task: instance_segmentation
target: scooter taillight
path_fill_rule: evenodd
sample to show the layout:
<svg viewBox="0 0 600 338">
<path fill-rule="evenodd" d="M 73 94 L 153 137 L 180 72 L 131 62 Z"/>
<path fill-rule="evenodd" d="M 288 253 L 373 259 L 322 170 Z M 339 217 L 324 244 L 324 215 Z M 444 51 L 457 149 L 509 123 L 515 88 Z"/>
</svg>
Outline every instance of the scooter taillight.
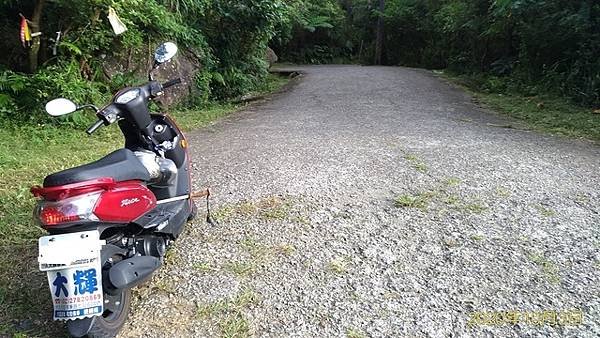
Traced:
<svg viewBox="0 0 600 338">
<path fill-rule="evenodd" d="M 98 217 L 93 213 L 95 206 L 99 199 L 102 191 L 98 191 L 81 195 L 57 201 L 47 201 L 43 200 L 38 203 L 35 213 L 38 219 L 44 227 L 59 227 L 66 226 L 75 222 L 79 223 L 87 221 L 98 221 Z"/>
</svg>

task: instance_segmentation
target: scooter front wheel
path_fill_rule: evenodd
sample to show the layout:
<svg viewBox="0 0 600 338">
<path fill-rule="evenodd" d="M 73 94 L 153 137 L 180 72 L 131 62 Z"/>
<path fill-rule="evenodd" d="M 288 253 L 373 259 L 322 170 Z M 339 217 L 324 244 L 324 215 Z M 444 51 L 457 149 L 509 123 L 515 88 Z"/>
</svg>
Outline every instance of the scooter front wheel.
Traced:
<svg viewBox="0 0 600 338">
<path fill-rule="evenodd" d="M 110 338 L 115 337 L 122 327 L 127 319 L 130 308 L 131 300 L 131 289 L 125 289 L 115 294 L 104 293 L 104 311 L 102 315 L 90 318 L 80 319 L 67 322 L 68 329 L 70 334 L 75 337 L 104 338 Z"/>
</svg>

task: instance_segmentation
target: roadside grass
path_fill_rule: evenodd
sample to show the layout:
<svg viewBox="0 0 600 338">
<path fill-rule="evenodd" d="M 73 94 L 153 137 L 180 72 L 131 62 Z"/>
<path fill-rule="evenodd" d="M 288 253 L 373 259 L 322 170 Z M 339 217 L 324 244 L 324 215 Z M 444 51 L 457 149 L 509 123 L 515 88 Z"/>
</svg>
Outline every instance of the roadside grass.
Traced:
<svg viewBox="0 0 600 338">
<path fill-rule="evenodd" d="M 23 125 L 19 126 L 2 124 L 3 136 L 0 140 L 0 253 L 3 257 L 0 261 L 0 329 L 0 336 L 24 333 L 30 336 L 64 336 L 63 324 L 52 322 L 50 295 L 45 275 L 37 270 L 37 238 L 47 233 L 33 221 L 32 216 L 35 200 L 29 191 L 30 187 L 41 184 L 45 176 L 51 173 L 93 161 L 123 146 L 123 138 L 117 126 L 102 128 L 92 136 L 86 136 L 84 128 L 76 129 L 70 126 L 42 125 Z M 182 109 L 174 111 L 170 114 L 184 131 L 192 130 L 206 125 L 239 109 L 243 105 L 230 103 L 212 103 L 200 109 Z M 290 80 L 272 75 L 258 91 L 265 94 L 278 90 Z"/>
<path fill-rule="evenodd" d="M 406 161 L 408 161 L 411 166 L 417 171 L 424 174 L 427 173 L 428 169 L 427 164 L 420 158 L 416 155 L 408 153 L 404 157 Z"/>
<path fill-rule="evenodd" d="M 330 261 L 328 269 L 336 274 L 343 274 L 347 272 L 349 267 L 349 261 L 347 258 L 341 257 L 337 257 Z"/>
<path fill-rule="evenodd" d="M 428 190 L 402 194 L 395 197 L 393 201 L 395 207 L 400 208 L 411 208 L 418 209 L 424 212 L 428 210 L 430 206 L 442 205 L 446 211 L 452 211 L 461 213 L 476 214 L 482 214 L 489 209 L 483 202 L 476 198 L 465 198 L 458 195 L 455 190 L 461 183 L 460 179 L 453 177 L 449 177 L 439 181 L 438 186 Z"/>
<path fill-rule="evenodd" d="M 552 217 L 556 215 L 556 212 L 553 210 L 541 204 L 537 204 L 533 206 L 535 207 L 535 209 L 543 216 L 547 218 L 548 218 Z"/>
<path fill-rule="evenodd" d="M 297 215 L 297 211 L 293 210 L 294 202 L 291 198 L 279 196 L 267 196 L 256 200 L 245 200 L 232 204 L 225 205 L 216 210 L 213 214 L 217 221 L 227 221 L 236 217 L 256 217 L 265 221 L 283 220 L 292 218 L 302 224 L 303 219 L 303 215 Z"/>
<path fill-rule="evenodd" d="M 362 332 L 358 330 L 353 328 L 349 328 L 348 330 L 347 328 L 346 334 L 347 338 L 364 338 L 365 336 Z"/>
<path fill-rule="evenodd" d="M 244 289 L 239 294 L 232 298 L 198 306 L 197 313 L 200 319 L 207 320 L 215 324 L 221 332 L 221 336 L 226 337 L 235 337 L 239 338 L 252 336 L 252 332 L 250 322 L 244 312 L 260 303 L 260 298 L 252 289 Z"/>
<path fill-rule="evenodd" d="M 429 202 L 432 197 L 430 193 L 424 192 L 425 193 L 420 193 L 412 195 L 413 194 L 404 194 L 399 196 L 395 199 L 394 203 L 396 207 L 402 207 L 415 208 L 423 210 L 426 210 L 429 204 Z"/>
<path fill-rule="evenodd" d="M 543 254 L 539 253 L 529 253 L 528 256 L 530 260 L 534 263 L 540 268 L 542 273 L 548 282 L 554 284 L 558 284 L 561 280 L 558 267 L 551 261 L 544 256 Z"/>
<path fill-rule="evenodd" d="M 192 268 L 197 271 L 203 273 L 228 272 L 240 278 L 250 277 L 267 269 L 276 259 L 290 257 L 295 253 L 296 249 L 293 245 L 286 243 L 275 245 L 269 245 L 252 237 L 247 237 L 236 243 L 239 247 L 244 257 L 240 259 L 231 260 L 222 264 L 212 264 L 205 261 L 201 261 L 193 264 Z"/>
<path fill-rule="evenodd" d="M 476 80 L 471 77 L 458 75 L 443 71 L 435 71 L 435 73 L 465 89 L 480 102 L 496 111 L 523 121 L 531 128 L 535 130 L 558 134 L 576 138 L 585 138 L 600 142 L 600 115 L 593 109 L 578 106 L 572 103 L 566 98 L 550 94 L 530 96 L 505 90 L 484 91 L 480 79 Z"/>
</svg>

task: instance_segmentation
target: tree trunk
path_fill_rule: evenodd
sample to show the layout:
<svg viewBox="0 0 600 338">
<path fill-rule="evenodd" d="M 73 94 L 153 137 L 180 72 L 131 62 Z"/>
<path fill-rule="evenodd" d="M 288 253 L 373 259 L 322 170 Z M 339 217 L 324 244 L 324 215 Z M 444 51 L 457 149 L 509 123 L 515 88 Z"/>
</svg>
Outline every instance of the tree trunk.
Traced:
<svg viewBox="0 0 600 338">
<path fill-rule="evenodd" d="M 379 0 L 379 7 L 378 9 L 379 13 L 377 21 L 376 37 L 375 56 L 375 65 L 382 65 L 383 44 L 384 36 L 384 22 L 383 13 L 385 9 L 385 0 Z"/>
<path fill-rule="evenodd" d="M 32 35 L 32 44 L 28 54 L 29 58 L 29 69 L 32 74 L 37 70 L 38 66 L 38 56 L 40 48 L 40 36 L 34 33 L 40 32 L 40 25 L 41 17 L 46 0 L 37 0 L 35 5 L 33 14 L 31 20 L 27 23 L 29 23 L 30 31 Z"/>
</svg>

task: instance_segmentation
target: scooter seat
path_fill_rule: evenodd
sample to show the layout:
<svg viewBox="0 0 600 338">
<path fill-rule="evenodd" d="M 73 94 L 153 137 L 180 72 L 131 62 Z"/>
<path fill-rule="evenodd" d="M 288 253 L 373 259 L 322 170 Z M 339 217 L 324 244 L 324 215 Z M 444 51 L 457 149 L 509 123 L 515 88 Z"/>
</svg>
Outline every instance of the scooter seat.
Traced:
<svg viewBox="0 0 600 338">
<path fill-rule="evenodd" d="M 46 177 L 43 184 L 44 187 L 51 187 L 81 182 L 101 178 L 110 177 L 117 181 L 139 180 L 146 181 L 151 180 L 148 171 L 131 150 L 127 149 L 119 149 L 96 161 L 91 163 L 57 172 Z"/>
</svg>

